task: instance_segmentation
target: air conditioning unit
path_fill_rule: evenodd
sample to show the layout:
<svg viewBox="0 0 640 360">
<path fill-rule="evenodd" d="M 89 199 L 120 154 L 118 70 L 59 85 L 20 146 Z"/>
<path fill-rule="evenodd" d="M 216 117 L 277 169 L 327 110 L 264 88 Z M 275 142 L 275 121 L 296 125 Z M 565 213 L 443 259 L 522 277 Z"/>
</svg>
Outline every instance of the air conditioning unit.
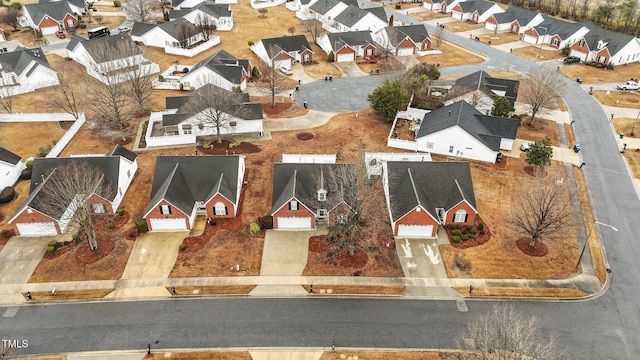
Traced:
<svg viewBox="0 0 640 360">
<path fill-rule="evenodd" d="M 233 127 L 237 125 L 237 122 L 235 121 L 231 121 L 230 120 L 229 125 Z"/>
</svg>

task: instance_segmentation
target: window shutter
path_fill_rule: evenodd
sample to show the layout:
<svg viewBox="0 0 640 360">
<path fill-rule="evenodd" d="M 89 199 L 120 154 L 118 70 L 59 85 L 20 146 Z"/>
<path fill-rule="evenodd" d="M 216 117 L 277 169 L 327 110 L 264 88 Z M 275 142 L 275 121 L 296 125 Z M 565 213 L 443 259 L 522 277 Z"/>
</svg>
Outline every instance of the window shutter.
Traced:
<svg viewBox="0 0 640 360">
<path fill-rule="evenodd" d="M 224 215 L 228 215 L 228 211 L 227 206 L 225 206 L 225 210 Z"/>
<path fill-rule="evenodd" d="M 468 214 L 465 214 L 464 222 L 466 222 L 468 218 Z"/>
</svg>

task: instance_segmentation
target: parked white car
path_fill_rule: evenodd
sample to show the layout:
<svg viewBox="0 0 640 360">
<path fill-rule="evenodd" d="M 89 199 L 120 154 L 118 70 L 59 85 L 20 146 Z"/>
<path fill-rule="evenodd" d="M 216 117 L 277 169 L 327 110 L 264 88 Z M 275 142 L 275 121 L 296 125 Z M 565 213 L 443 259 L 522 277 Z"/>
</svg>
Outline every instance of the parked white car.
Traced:
<svg viewBox="0 0 640 360">
<path fill-rule="evenodd" d="M 293 73 L 291 67 L 285 65 L 281 65 L 283 66 L 280 66 L 279 70 L 286 75 L 292 75 Z"/>
</svg>

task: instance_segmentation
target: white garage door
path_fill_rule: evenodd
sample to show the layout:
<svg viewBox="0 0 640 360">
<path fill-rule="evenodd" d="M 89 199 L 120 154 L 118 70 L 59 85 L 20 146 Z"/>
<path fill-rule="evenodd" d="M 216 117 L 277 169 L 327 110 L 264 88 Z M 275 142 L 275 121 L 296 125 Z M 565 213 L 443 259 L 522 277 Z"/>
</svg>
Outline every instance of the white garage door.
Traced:
<svg viewBox="0 0 640 360">
<path fill-rule="evenodd" d="M 355 54 L 353 53 L 348 53 L 344 54 L 338 54 L 337 61 L 338 62 L 344 62 L 355 61 Z"/>
<path fill-rule="evenodd" d="M 492 31 L 496 30 L 497 25 L 492 23 L 486 22 L 485 25 L 485 29 Z"/>
<path fill-rule="evenodd" d="M 311 217 L 278 217 L 277 220 L 278 229 L 311 229 Z"/>
<path fill-rule="evenodd" d="M 452 11 L 452 18 L 459 20 L 462 20 L 463 14 L 463 13 L 455 11 Z"/>
<path fill-rule="evenodd" d="M 274 63 L 275 68 L 277 69 L 284 65 L 284 66 L 288 66 L 291 67 L 292 65 L 292 63 L 290 59 L 285 59 L 287 60 L 275 60 Z"/>
<path fill-rule="evenodd" d="M 579 57 L 582 61 L 583 61 L 587 60 L 586 59 L 587 54 L 583 52 L 574 50 L 571 50 L 570 54 L 568 55 L 573 56 Z"/>
<path fill-rule="evenodd" d="M 397 56 L 408 56 L 413 55 L 414 51 L 414 48 L 398 48 L 397 51 Z"/>
<path fill-rule="evenodd" d="M 419 237 L 432 237 L 433 231 L 433 225 L 399 225 L 398 230 L 398 237 L 404 236 Z"/>
<path fill-rule="evenodd" d="M 161 219 L 153 218 L 150 220 L 151 230 L 155 231 L 162 230 L 173 230 L 171 231 L 180 230 L 187 230 L 186 220 L 183 218 L 171 218 Z"/>
<path fill-rule="evenodd" d="M 526 43 L 536 44 L 537 40 L 537 38 L 533 36 L 525 34 L 523 38 L 523 41 L 528 42 Z"/>
<path fill-rule="evenodd" d="M 59 30 L 59 27 L 57 26 L 51 26 L 49 27 L 45 27 L 41 28 L 41 31 L 43 35 L 48 35 L 55 34 L 55 32 Z"/>
<path fill-rule="evenodd" d="M 50 236 L 57 235 L 57 231 L 53 222 L 38 222 L 34 223 L 18 223 L 17 226 L 20 236 Z"/>
</svg>

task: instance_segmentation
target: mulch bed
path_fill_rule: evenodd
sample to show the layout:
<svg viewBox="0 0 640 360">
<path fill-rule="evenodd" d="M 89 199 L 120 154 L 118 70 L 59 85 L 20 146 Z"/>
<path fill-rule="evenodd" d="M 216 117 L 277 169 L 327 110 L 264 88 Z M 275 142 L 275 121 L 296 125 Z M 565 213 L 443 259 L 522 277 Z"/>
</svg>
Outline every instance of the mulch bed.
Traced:
<svg viewBox="0 0 640 360">
<path fill-rule="evenodd" d="M 287 110 L 292 106 L 292 102 L 280 102 L 276 101 L 274 106 L 271 106 L 271 101 L 267 101 L 269 102 L 262 102 L 262 110 L 264 114 L 268 115 L 272 115 L 277 114 L 283 112 Z"/>
<path fill-rule="evenodd" d="M 505 156 L 504 155 L 500 161 L 501 162 L 496 162 L 493 166 L 494 168 L 499 169 L 505 169 L 507 166 L 508 161 L 508 157 Z"/>
<path fill-rule="evenodd" d="M 368 255 L 364 250 L 360 249 L 356 249 L 354 255 L 352 256 L 349 255 L 349 249 L 345 247 L 339 254 L 339 262 L 340 266 L 351 268 L 362 268 L 366 266 L 368 262 Z M 354 276 L 358 276 L 355 273 Z"/>
<path fill-rule="evenodd" d="M 122 227 L 130 222 L 129 214 L 125 213 L 121 216 L 116 214 L 112 214 L 96 215 L 92 216 L 93 220 L 94 230 L 97 232 L 114 232 L 122 228 Z M 113 223 L 114 227 L 111 229 L 107 228 L 109 223 Z"/>
<path fill-rule="evenodd" d="M 131 136 L 128 136 L 124 137 L 119 137 L 113 140 L 114 144 L 118 144 L 123 146 L 128 144 L 132 142 L 132 138 Z"/>
<path fill-rule="evenodd" d="M 532 165 L 529 165 L 524 167 L 524 171 L 529 175 L 533 177 L 546 177 L 547 175 L 547 171 L 540 171 L 537 167 Z"/>
<path fill-rule="evenodd" d="M 296 133 L 296 137 L 300 140 L 304 141 L 313 139 L 314 138 L 314 134 L 306 132 L 302 132 L 297 134 Z"/>
<path fill-rule="evenodd" d="M 459 243 L 454 243 L 452 240 L 451 242 L 452 236 L 451 230 L 445 225 L 445 229 L 450 241 L 450 244 L 454 247 L 460 249 L 465 249 L 474 247 L 479 246 L 489 241 L 491 237 L 491 232 L 486 223 L 483 222 L 478 215 L 475 222 L 475 226 L 481 223 L 485 224 L 484 225 L 483 229 L 484 235 L 478 230 L 474 239 L 469 239 L 466 241 L 462 241 Z"/>
<path fill-rule="evenodd" d="M 539 257 L 545 257 L 548 253 L 548 248 L 544 245 L 542 241 L 537 240 L 533 247 L 529 246 L 531 239 L 526 237 L 520 237 L 516 242 L 517 247 L 524 253 L 530 256 Z"/>
<path fill-rule="evenodd" d="M 90 250 L 88 242 L 85 240 L 75 252 L 74 256 L 76 261 L 81 264 L 91 264 L 96 262 L 108 255 L 114 250 L 115 246 L 115 241 L 109 238 L 103 237 L 97 237 L 98 246 L 98 250 Z"/>
<path fill-rule="evenodd" d="M 58 123 L 61 128 L 65 130 L 69 130 L 71 127 L 75 122 L 76 121 L 59 121 Z"/>
<path fill-rule="evenodd" d="M 309 250 L 316 253 L 321 252 L 327 251 L 329 248 L 328 242 L 324 236 L 313 236 L 309 238 Z"/>
<path fill-rule="evenodd" d="M 220 144 L 216 141 L 212 142 L 213 147 L 207 148 L 206 149 L 201 146 L 197 146 L 197 152 L 202 154 L 219 155 L 240 154 L 244 154 L 257 153 L 261 151 L 260 147 L 254 144 L 247 142 L 243 142 L 238 146 L 234 148 L 229 148 L 230 140 L 223 140 Z"/>
<path fill-rule="evenodd" d="M 521 119 L 520 125 L 528 129 L 536 131 L 542 130 L 544 126 L 541 123 L 537 122 L 534 118 L 534 123 L 531 125 L 529 124 L 531 117 L 528 115 L 524 116 L 521 116 L 520 121 Z"/>
<path fill-rule="evenodd" d="M 187 245 L 187 248 L 181 252 L 188 253 L 193 253 L 203 248 L 217 231 L 223 229 L 231 231 L 236 231 L 240 229 L 242 225 L 242 221 L 239 215 L 235 218 L 221 219 L 216 219 L 216 225 L 212 225 L 206 224 L 204 231 L 200 236 L 192 236 L 185 238 L 183 242 Z"/>
</svg>

